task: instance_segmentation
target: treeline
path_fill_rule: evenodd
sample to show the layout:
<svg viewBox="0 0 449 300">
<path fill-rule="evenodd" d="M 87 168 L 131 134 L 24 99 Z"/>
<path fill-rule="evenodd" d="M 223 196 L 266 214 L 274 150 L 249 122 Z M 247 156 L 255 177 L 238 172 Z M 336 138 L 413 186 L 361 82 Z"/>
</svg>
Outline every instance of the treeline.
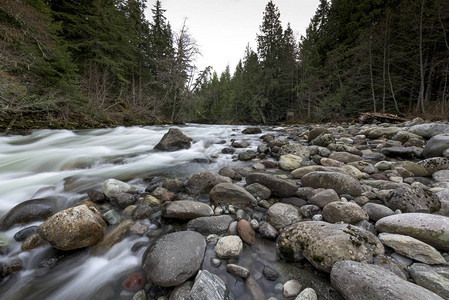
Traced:
<svg viewBox="0 0 449 300">
<path fill-rule="evenodd" d="M 17 117 L 42 115 L 46 118 L 60 120 L 75 119 L 80 116 L 85 117 L 87 121 L 109 123 L 135 123 L 176 122 L 184 118 L 186 100 L 193 89 L 195 69 L 194 60 L 199 51 L 185 25 L 178 33 L 172 30 L 159 0 L 152 8 L 152 19 L 148 21 L 144 15 L 147 0 L 0 0 L 0 118 L 14 121 Z"/>
<path fill-rule="evenodd" d="M 449 0 L 392 0 L 384 1 L 322 0 L 305 34 L 296 42 L 290 26 L 283 30 L 280 21 L 280 12 L 271 0 L 267 5 L 257 39 L 257 51 L 247 48 L 233 75 L 227 70 L 220 75 L 213 72 L 197 93 L 198 119 L 203 121 L 222 122 L 276 122 L 286 120 L 287 112 L 294 113 L 295 119 L 320 121 L 337 120 L 355 116 L 361 111 L 384 112 L 442 118 L 447 118 L 449 112 L 448 85 L 449 63 Z"/>
</svg>

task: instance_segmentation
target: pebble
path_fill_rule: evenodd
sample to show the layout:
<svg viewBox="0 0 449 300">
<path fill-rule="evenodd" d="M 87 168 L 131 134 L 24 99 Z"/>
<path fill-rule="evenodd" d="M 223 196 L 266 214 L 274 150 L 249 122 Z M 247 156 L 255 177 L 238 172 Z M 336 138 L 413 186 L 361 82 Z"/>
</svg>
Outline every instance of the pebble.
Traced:
<svg viewBox="0 0 449 300">
<path fill-rule="evenodd" d="M 296 280 L 288 280 L 283 286 L 283 294 L 285 298 L 290 298 L 295 297 L 299 294 L 302 289 L 302 286 L 300 282 Z"/>
</svg>

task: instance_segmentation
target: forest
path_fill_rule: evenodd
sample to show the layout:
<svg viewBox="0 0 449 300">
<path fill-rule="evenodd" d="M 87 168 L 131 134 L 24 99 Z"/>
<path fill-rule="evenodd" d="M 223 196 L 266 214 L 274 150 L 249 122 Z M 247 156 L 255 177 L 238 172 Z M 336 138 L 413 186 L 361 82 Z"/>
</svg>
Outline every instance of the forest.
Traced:
<svg viewBox="0 0 449 300">
<path fill-rule="evenodd" d="M 174 31 L 164 14 L 163 2 L 157 0 L 151 8 L 151 20 L 145 18 L 146 0 L 0 0 L 0 128 L 21 127 L 79 128 L 120 125 L 194 122 L 235 124 L 240 123 L 269 124 L 284 122 L 318 122 L 350 120 L 362 112 L 392 113 L 401 116 L 421 116 L 433 119 L 446 119 L 449 113 L 449 39 L 449 2 L 444 0 L 345 0 L 321 1 L 304 35 L 296 39 L 295 29 L 281 24 L 281 13 L 273 1 L 269 1 L 261 15 L 260 31 L 254 34 L 258 47 L 242 49 L 242 58 L 233 71 L 229 67 L 218 75 L 211 66 L 199 71 L 194 64 L 199 53 L 199 47 L 185 25 L 178 31 Z"/>
</svg>

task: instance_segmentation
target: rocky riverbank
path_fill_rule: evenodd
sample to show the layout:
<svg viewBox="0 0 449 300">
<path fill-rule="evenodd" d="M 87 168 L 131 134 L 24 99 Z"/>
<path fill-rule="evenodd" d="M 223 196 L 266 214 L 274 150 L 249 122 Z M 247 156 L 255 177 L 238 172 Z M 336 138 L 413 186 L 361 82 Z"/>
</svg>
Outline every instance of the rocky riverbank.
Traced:
<svg viewBox="0 0 449 300">
<path fill-rule="evenodd" d="M 132 246 L 134 253 L 143 249 L 141 268 L 129 271 L 120 278 L 120 286 L 100 285 L 94 299 L 385 299 L 449 299 L 449 123 L 428 123 L 417 119 L 402 124 L 352 124 L 266 128 L 247 128 L 243 132 L 250 139 L 258 138 L 257 151 L 246 149 L 250 145 L 245 139 L 222 141 L 226 146 L 212 157 L 228 155 L 241 162 L 246 162 L 247 168 L 235 167 L 232 163 L 216 172 L 199 172 L 187 178 L 170 178 L 154 177 L 144 189 L 112 178 L 105 180 L 101 188 L 86 191 L 82 200 L 72 207 L 61 211 L 57 197 L 34 199 L 18 204 L 3 216 L 0 223 L 2 231 L 10 230 L 19 224 L 42 222 L 37 226 L 27 227 L 15 233 L 14 240 L 21 243 L 21 251 L 12 254 L 7 246 L 12 242 L 2 236 L 1 252 L 9 259 L 3 260 L 0 275 L 5 286 L 12 283 L 26 267 L 21 260 L 21 253 L 52 246 L 54 255 L 41 260 L 42 272 L 50 272 L 71 255 L 101 256 L 106 254 L 125 238 L 131 236 L 144 237 Z M 170 129 L 155 148 L 159 151 L 172 151 L 189 148 L 192 139 L 177 129 Z M 24 289 L 19 293 L 8 295 L 9 299 L 25 299 L 30 290 Z"/>
</svg>

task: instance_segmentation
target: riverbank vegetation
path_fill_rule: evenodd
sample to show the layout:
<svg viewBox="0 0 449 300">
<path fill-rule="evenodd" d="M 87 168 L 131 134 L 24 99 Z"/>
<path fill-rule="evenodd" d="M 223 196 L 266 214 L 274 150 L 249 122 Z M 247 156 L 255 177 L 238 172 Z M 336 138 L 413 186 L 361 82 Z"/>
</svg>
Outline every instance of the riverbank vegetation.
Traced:
<svg viewBox="0 0 449 300">
<path fill-rule="evenodd" d="M 177 32 L 172 29 L 159 0 L 152 7 L 151 20 L 145 19 L 146 0 L 96 0 L 92 1 L 50 0 L 2 0 L 0 4 L 0 122 L 3 130 L 14 127 L 92 127 L 118 125 L 168 123 L 191 121 L 213 123 L 272 123 L 288 121 L 324 121 L 351 118 L 363 111 L 386 112 L 402 115 L 412 114 L 445 119 L 449 112 L 448 84 L 449 66 L 449 2 L 441 0 L 402 0 L 378 1 L 322 0 L 304 36 L 296 40 L 294 33 L 297 28 L 282 27 L 279 10 L 272 1 L 267 4 L 257 37 L 257 49 L 246 48 L 235 70 L 228 68 L 219 75 L 210 67 L 200 71 L 195 68 L 195 58 L 200 52 L 186 25 Z"/>
</svg>

